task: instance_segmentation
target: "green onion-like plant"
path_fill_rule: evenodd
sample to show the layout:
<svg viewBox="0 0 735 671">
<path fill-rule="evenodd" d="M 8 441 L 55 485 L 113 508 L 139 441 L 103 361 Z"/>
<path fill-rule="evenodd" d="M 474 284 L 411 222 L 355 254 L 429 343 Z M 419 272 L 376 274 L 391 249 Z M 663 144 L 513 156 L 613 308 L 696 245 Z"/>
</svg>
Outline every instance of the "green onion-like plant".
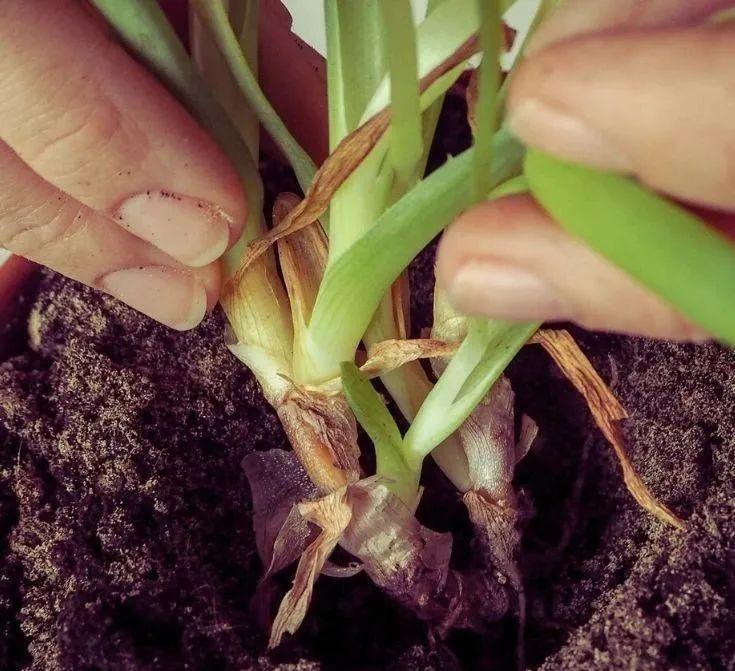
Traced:
<svg viewBox="0 0 735 671">
<path fill-rule="evenodd" d="M 191 49 L 184 49 L 154 0 L 92 0 L 130 48 L 161 78 L 216 139 L 240 172 L 250 206 L 244 237 L 227 255 L 222 305 L 229 321 L 231 350 L 253 371 L 285 429 L 298 461 L 278 456 L 279 468 L 303 469 L 311 485 L 283 489 L 282 500 L 264 515 L 296 508 L 267 529 L 282 527 L 265 545 L 267 575 L 300 556 L 295 578 L 274 622 L 271 644 L 298 627 L 308 606 L 313 584 L 337 543 L 356 556 L 375 583 L 426 619 L 446 629 L 500 616 L 508 609 L 508 594 L 482 572 L 461 573 L 449 568 L 450 538 L 423 528 L 415 518 L 423 460 L 430 454 L 463 495 L 472 520 L 488 545 L 494 563 L 520 595 L 523 585 L 513 557 L 518 541 L 512 475 L 520 451 L 514 439 L 512 393 L 502 371 L 540 326 L 471 319 L 456 313 L 438 289 L 431 340 L 410 340 L 408 265 L 462 210 L 484 199 L 531 191 L 560 222 L 727 342 L 735 342 L 735 326 L 709 291 L 714 285 L 735 287 L 732 252 L 690 215 L 627 180 L 564 164 L 540 153 L 527 151 L 501 126 L 506 86 L 499 64 L 505 35 L 500 17 L 512 0 L 430 0 L 426 16 L 416 24 L 409 0 L 325 0 L 330 157 L 318 168 L 280 117 L 259 85 L 257 51 L 261 10 L 258 0 L 191 0 Z M 475 144 L 426 177 L 426 164 L 444 95 L 477 55 L 482 56 L 469 106 Z M 293 168 L 305 196 L 281 195 L 268 227 L 263 211 L 263 185 L 257 170 L 262 126 Z M 538 336 L 562 367 L 569 358 L 569 377 L 583 393 L 592 388 L 603 400 L 602 386 L 567 340 Z M 617 404 L 613 413 L 598 409 L 597 417 L 622 459 L 627 482 L 644 506 L 661 512 L 626 462 L 613 424 L 624 415 Z M 362 472 L 355 416 L 373 442 L 377 472 Z M 378 376 L 410 427 L 403 435 L 369 378 Z M 558 0 L 542 0 L 534 27 Z M 682 265 L 678 240 L 685 240 L 691 256 Z M 419 358 L 431 358 L 435 381 L 422 368 Z M 309 543 L 308 522 L 321 529 L 316 539 Z M 251 468 L 259 479 L 270 477 L 268 467 Z M 358 369 L 355 363 L 363 346 L 368 360 Z M 263 492 L 263 482 L 251 482 L 254 491 Z"/>
</svg>

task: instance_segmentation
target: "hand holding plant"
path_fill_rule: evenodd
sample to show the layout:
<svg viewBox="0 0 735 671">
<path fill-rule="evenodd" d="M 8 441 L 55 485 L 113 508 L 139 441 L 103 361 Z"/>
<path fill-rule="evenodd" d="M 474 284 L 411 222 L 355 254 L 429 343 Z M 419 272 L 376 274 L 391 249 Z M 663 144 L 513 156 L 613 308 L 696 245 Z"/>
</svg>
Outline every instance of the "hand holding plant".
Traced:
<svg viewBox="0 0 735 671">
<path fill-rule="evenodd" d="M 732 61 L 735 57 L 735 24 L 710 22 L 713 13 L 734 6 L 728 0 L 676 0 L 642 3 L 632 0 L 568 0 L 544 23 L 528 45 L 528 57 L 515 71 L 508 98 L 508 125 L 526 144 L 573 162 L 636 177 L 649 186 L 690 204 L 712 209 L 704 215 L 715 230 L 735 235 L 735 184 L 732 167 L 735 132 Z M 593 328 L 681 339 L 701 339 L 713 330 L 695 326 L 670 304 L 624 272 L 553 222 L 552 218 L 528 196 L 517 196 L 482 204 L 464 213 L 446 236 L 439 254 L 439 279 L 459 307 L 470 312 L 511 319 L 572 320 Z M 636 241 L 641 265 L 655 266 L 660 245 L 668 240 L 682 252 L 690 246 L 665 226 Z M 717 310 L 732 300 L 732 275 L 728 286 L 724 279 L 710 299 Z M 598 225 L 602 231 L 618 228 L 619 211 L 608 207 L 613 220 Z M 666 268 L 668 283 L 685 268 Z M 701 260 L 707 266 L 714 264 L 712 252 Z"/>
</svg>

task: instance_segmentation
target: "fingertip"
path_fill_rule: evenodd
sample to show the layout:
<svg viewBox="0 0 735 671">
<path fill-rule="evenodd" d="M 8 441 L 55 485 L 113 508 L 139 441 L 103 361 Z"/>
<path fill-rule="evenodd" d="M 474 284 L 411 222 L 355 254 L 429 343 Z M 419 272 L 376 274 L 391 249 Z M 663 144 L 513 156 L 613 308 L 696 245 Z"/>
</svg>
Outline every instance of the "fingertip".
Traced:
<svg viewBox="0 0 735 671">
<path fill-rule="evenodd" d="M 98 284 L 99 288 L 136 310 L 175 330 L 182 331 L 189 330 L 197 326 L 203 319 L 206 313 L 208 298 L 204 283 L 190 271 L 163 266 L 139 266 L 114 271 L 101 278 Z"/>
</svg>

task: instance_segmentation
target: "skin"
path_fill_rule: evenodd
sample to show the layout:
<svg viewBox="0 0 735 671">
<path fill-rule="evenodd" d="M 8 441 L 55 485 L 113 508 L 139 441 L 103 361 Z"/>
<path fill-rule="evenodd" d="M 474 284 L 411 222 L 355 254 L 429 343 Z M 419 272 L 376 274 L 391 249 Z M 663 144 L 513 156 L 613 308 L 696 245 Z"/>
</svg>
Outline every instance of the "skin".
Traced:
<svg viewBox="0 0 735 671">
<path fill-rule="evenodd" d="M 75 0 L 4 0 L 0 5 L 0 217 L 0 247 L 108 293 L 172 328 L 183 330 L 194 327 L 217 302 L 221 283 L 219 259 L 240 235 L 248 209 L 238 176 L 215 144 L 172 96 L 116 43 L 107 27 L 86 3 Z M 261 50 L 264 88 L 289 86 L 289 96 L 279 97 L 280 111 L 298 138 L 313 134 L 323 140 L 306 143 L 318 161 L 326 151 L 325 77 L 318 57 L 296 41 L 290 30 L 290 17 L 275 0 L 266 0 L 262 12 L 263 30 L 268 37 Z M 0 310 L 28 273 L 28 265 L 17 258 L 0 266 Z M 300 62 L 291 68 L 293 82 L 278 74 L 298 53 Z M 180 18 L 185 16 L 182 0 L 168 0 L 167 5 Z"/>
<path fill-rule="evenodd" d="M 568 0 L 554 12 L 532 40 L 526 57 L 511 82 L 507 118 L 511 130 L 526 144 L 576 162 L 633 176 L 656 190 L 692 206 L 722 232 L 735 236 L 735 27 L 733 22 L 716 25 L 709 20 L 714 12 L 735 7 L 733 0 Z M 513 196 L 477 206 L 462 215 L 448 231 L 439 250 L 437 277 L 456 307 L 468 312 L 513 320 L 571 320 L 590 328 L 691 341 L 707 337 L 668 306 L 576 240 L 564 233 L 529 196 Z"/>
</svg>

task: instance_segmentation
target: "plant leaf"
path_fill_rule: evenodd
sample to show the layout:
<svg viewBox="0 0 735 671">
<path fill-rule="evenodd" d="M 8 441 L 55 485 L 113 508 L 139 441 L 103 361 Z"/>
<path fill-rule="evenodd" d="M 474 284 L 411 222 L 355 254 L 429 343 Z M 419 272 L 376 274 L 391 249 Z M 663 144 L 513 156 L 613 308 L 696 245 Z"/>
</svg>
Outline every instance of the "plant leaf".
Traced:
<svg viewBox="0 0 735 671">
<path fill-rule="evenodd" d="M 293 167 L 300 184 L 304 190 L 308 189 L 316 171 L 313 161 L 298 143 L 272 107 L 260 88 L 257 78 L 247 60 L 233 31 L 221 0 L 191 0 L 194 9 L 210 32 L 229 65 L 236 83 L 265 128 L 284 153 Z"/>
<path fill-rule="evenodd" d="M 423 458 L 452 433 L 457 430 L 476 407 L 516 354 L 538 328 L 539 324 L 510 324 L 473 319 L 470 323 L 467 337 L 426 399 L 404 439 L 404 453 L 411 458 Z"/>
<path fill-rule="evenodd" d="M 385 35 L 381 19 L 380 8 L 377 2 L 344 2 L 340 0 L 325 0 L 325 18 L 327 37 L 328 71 L 328 96 L 330 127 L 330 147 L 333 151 L 344 138 L 359 127 L 363 111 L 384 75 L 386 70 Z"/>
<path fill-rule="evenodd" d="M 344 362 L 341 367 L 342 384 L 345 396 L 358 421 L 368 434 L 374 446 L 377 460 L 377 476 L 385 479 L 386 487 L 409 506 L 415 501 L 418 491 L 418 471 L 411 469 L 401 456 L 402 437 L 395 421 L 379 395 L 368 380 L 364 378 L 353 362 Z"/>
<path fill-rule="evenodd" d="M 632 179 L 565 162 L 533 149 L 525 159 L 525 172 L 533 195 L 561 226 L 678 309 L 685 316 L 725 343 L 735 347 L 735 311 L 729 308 L 735 304 L 735 246 L 732 241 L 686 210 L 644 188 Z"/>
<path fill-rule="evenodd" d="M 391 98 L 391 122 L 389 142 L 389 158 L 395 170 L 399 184 L 409 185 L 416 167 L 422 155 L 423 147 L 415 32 L 410 0 L 380 0 L 384 28 L 387 39 L 388 57 L 390 68 Z"/>
<path fill-rule="evenodd" d="M 620 421 L 627 418 L 627 413 L 613 393 L 602 380 L 590 362 L 567 331 L 542 330 L 538 332 L 533 340 L 543 346 L 569 380 L 584 398 L 597 425 L 614 450 L 622 468 L 625 484 L 633 496 L 640 505 L 660 520 L 681 530 L 685 528 L 684 522 L 680 519 L 662 503 L 658 501 L 638 475 L 627 454 L 619 425 Z"/>
<path fill-rule="evenodd" d="M 306 615 L 313 591 L 314 584 L 329 557 L 339 541 L 352 516 L 352 509 L 347 500 L 347 491 L 343 488 L 319 500 L 300 504 L 299 511 L 305 520 L 320 527 L 320 533 L 302 555 L 297 568 L 292 587 L 283 599 L 271 630 L 269 648 L 274 648 L 279 645 L 285 633 L 295 633 Z"/>
<path fill-rule="evenodd" d="M 372 228 L 328 268 L 320 289 L 309 326 L 309 350 L 318 378 L 311 381 L 316 384 L 337 377 L 339 362 L 351 359 L 380 302 L 393 282 L 421 249 L 425 246 L 472 201 L 468 182 L 472 164 L 472 149 L 457 157 L 451 160 L 419 184 L 388 210 Z M 522 148 L 509 136 L 501 130 L 493 140 L 496 148 L 493 175 L 494 182 L 501 182 L 517 173 Z"/>
</svg>

